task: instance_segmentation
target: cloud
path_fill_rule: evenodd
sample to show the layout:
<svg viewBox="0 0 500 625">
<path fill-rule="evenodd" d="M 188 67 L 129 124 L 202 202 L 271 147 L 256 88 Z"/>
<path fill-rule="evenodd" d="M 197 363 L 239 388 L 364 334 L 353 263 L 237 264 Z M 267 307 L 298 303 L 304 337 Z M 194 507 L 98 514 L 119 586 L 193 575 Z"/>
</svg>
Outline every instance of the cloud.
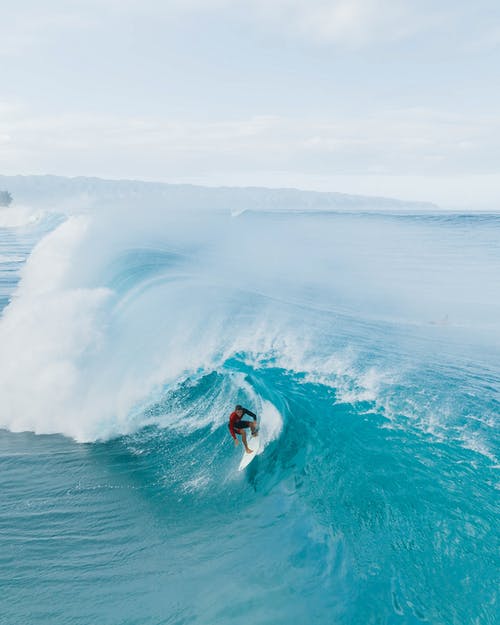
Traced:
<svg viewBox="0 0 500 625">
<path fill-rule="evenodd" d="M 237 119 L 206 121 L 91 114 L 37 115 L 28 110 L 4 105 L 0 120 L 0 166 L 5 172 L 48 171 L 75 175 L 82 174 L 134 177 L 174 177 L 206 175 L 216 171 L 277 170 L 301 173 L 360 175 L 451 175 L 487 173 L 500 170 L 500 155 L 496 139 L 500 132 L 500 116 L 477 120 L 454 114 L 415 108 L 383 111 L 363 118 L 339 115 L 324 119 L 301 117 L 253 116 Z"/>
<path fill-rule="evenodd" d="M 0 43 L 0 54 L 14 54 L 32 46 L 50 41 L 57 32 L 86 28 L 121 28 L 117 20 L 133 24 L 137 17 L 147 21 L 177 24 L 177 18 L 194 19 L 209 16 L 228 23 L 246 23 L 275 37 L 286 36 L 321 45 L 332 44 L 350 47 L 361 47 L 375 44 L 396 42 L 435 25 L 450 24 L 457 12 L 453 6 L 447 8 L 430 3 L 426 0 L 418 4 L 409 0 L 300 0 L 88 0 L 79 0 L 69 3 L 59 0 L 48 0 L 42 5 L 35 0 L 7 1 L 2 17 L 8 28 L 4 29 Z"/>
<path fill-rule="evenodd" d="M 333 43 L 358 47 L 381 41 L 393 41 L 406 37 L 417 30 L 422 20 L 417 18 L 411 4 L 402 0 L 395 0 L 389 3 L 382 0 L 277 0 L 269 3 L 258 0 L 252 2 L 259 18 L 276 29 L 284 30 L 316 43 Z"/>
<path fill-rule="evenodd" d="M 261 29 L 272 32 L 274 36 L 285 34 L 318 44 L 326 44 L 331 43 L 350 46 L 363 46 L 375 42 L 392 42 L 409 36 L 431 21 L 436 12 L 428 6 L 418 12 L 415 4 L 407 0 L 326 0 L 167 0 L 163 5 L 169 12 L 178 11 L 185 13 L 213 13 L 237 18 L 241 21 L 246 21 Z M 148 2 L 149 8 L 157 4 L 153 2 Z"/>
<path fill-rule="evenodd" d="M 28 0 L 21 0 L 17 2 L 6 3 L 2 8 L 2 30 L 0 40 L 0 55 L 5 57 L 18 56 L 31 49 L 41 44 L 52 42 L 58 33 L 62 31 L 68 31 L 84 29 L 97 23 L 96 18 L 86 11 L 79 12 L 73 7 L 61 8 L 49 5 L 41 5 Z"/>
<path fill-rule="evenodd" d="M 468 46 L 469 49 L 474 52 L 481 51 L 491 51 L 500 48 L 500 25 L 495 24 L 492 26 L 487 26 L 483 29 L 482 29 L 476 39 L 472 38 Z"/>
</svg>

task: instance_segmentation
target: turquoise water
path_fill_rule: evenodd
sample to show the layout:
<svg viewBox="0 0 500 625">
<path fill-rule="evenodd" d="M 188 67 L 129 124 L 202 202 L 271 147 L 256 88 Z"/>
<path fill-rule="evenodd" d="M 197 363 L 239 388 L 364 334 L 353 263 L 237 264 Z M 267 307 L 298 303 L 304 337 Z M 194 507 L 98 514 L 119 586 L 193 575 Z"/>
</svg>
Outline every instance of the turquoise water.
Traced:
<svg viewBox="0 0 500 625">
<path fill-rule="evenodd" d="M 427 215 L 246 213 L 235 218 L 219 213 L 160 214 L 143 207 L 139 215 L 110 210 L 61 218 L 49 215 L 22 225 L 0 224 L 0 298 L 2 302 L 0 372 L 0 528 L 1 624 L 199 624 L 494 624 L 498 614 L 498 417 L 500 401 L 500 217 L 493 215 Z M 241 449 L 233 446 L 225 423 L 234 403 L 244 403 L 262 418 L 263 451 L 242 474 L 237 472 Z"/>
</svg>

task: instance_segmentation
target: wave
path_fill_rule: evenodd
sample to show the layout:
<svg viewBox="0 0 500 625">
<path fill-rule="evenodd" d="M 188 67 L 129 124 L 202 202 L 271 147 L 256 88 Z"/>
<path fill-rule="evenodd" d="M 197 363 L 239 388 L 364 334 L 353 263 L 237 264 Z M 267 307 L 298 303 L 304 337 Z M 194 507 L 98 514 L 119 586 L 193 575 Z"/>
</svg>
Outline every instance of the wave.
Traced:
<svg viewBox="0 0 500 625">
<path fill-rule="evenodd" d="M 380 216 L 283 215 L 244 213 L 233 219 L 229 213 L 163 210 L 140 205 L 133 210 L 108 207 L 74 215 L 57 224 L 37 243 L 22 269 L 20 281 L 0 320 L 0 391 L 3 407 L 0 425 L 14 431 L 29 430 L 39 433 L 61 433 L 80 441 L 99 440 L 133 432 L 153 423 L 170 427 L 183 423 L 222 425 L 243 381 L 234 377 L 234 368 L 249 367 L 254 392 L 242 398 L 281 415 L 286 414 L 286 392 L 279 394 L 263 381 L 271 368 L 287 372 L 293 382 L 318 384 L 332 391 L 332 403 L 357 403 L 384 414 L 388 423 L 418 424 L 423 430 L 447 431 L 456 426 L 463 438 L 463 423 L 471 421 L 458 403 L 451 398 L 461 381 L 436 389 L 432 379 L 436 372 L 474 352 L 496 380 L 495 344 L 489 361 L 484 348 L 500 318 L 500 302 L 489 298 L 490 285 L 498 268 L 498 258 L 492 264 L 487 231 L 491 223 L 474 226 L 482 245 L 463 248 L 468 232 L 448 220 L 396 220 Z M 187 413 L 159 401 L 176 390 L 215 373 L 216 397 L 191 405 Z M 481 449 L 483 432 L 466 439 Z M 436 344 L 446 347 L 435 355 Z M 151 409 L 163 404 L 163 413 Z M 440 395 L 437 407 L 431 399 Z"/>
<path fill-rule="evenodd" d="M 61 436 L 1 435 L 6 486 L 5 554 L 26 590 L 35 582 L 47 585 L 41 610 L 53 617 L 51 595 L 64 596 L 80 615 L 99 588 L 110 617 L 122 614 L 129 601 L 138 606 L 137 619 L 160 618 L 156 609 L 198 622 L 234 621 L 239 582 L 232 573 L 245 560 L 254 603 L 241 598 L 241 622 L 251 613 L 263 622 L 278 613 L 289 622 L 310 620 L 309 604 L 320 619 L 363 624 L 374 620 L 442 623 L 495 622 L 495 504 L 500 386 L 497 277 L 500 273 L 498 222 L 350 215 L 242 213 L 236 218 L 220 211 L 168 211 L 142 205 L 132 210 L 113 207 L 51 215 L 38 222 L 0 230 L 0 274 L 10 299 L 0 315 L 0 428 L 60 434 L 91 445 L 77 445 Z M 234 447 L 227 428 L 227 415 L 237 402 L 255 410 L 261 421 L 262 451 L 243 473 L 236 471 L 243 449 Z M 30 577 L 25 575 L 26 561 L 12 551 L 8 528 L 13 526 L 28 547 Z M 9 604 L 17 617 L 24 609 L 17 581 Z M 89 598 L 68 586 L 67 579 L 81 580 L 89 578 Z"/>
</svg>

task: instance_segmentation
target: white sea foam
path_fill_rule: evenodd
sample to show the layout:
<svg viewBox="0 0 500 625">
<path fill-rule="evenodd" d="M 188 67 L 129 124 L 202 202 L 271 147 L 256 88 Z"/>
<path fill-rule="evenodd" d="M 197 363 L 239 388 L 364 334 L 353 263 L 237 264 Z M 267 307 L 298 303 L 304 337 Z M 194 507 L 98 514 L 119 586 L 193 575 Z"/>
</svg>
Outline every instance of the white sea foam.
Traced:
<svg viewBox="0 0 500 625">
<path fill-rule="evenodd" d="M 17 228 L 39 222 L 43 220 L 47 213 L 47 211 L 27 206 L 15 205 L 15 206 L 4 208 L 0 208 L 0 228 Z"/>
<path fill-rule="evenodd" d="M 281 433 L 283 426 L 283 420 L 282 416 L 276 407 L 270 402 L 265 399 L 262 403 L 262 407 L 259 436 L 261 437 L 261 445 L 257 454 L 261 454 L 269 443 L 277 439 Z"/>
</svg>

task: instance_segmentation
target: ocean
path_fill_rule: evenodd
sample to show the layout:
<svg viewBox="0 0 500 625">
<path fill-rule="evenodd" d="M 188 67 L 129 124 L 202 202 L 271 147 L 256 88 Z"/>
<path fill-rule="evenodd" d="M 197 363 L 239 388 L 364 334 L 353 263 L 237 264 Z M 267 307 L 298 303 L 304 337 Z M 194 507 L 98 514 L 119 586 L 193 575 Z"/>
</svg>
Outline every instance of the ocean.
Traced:
<svg viewBox="0 0 500 625">
<path fill-rule="evenodd" d="M 106 205 L 65 211 L 0 209 L 0 618 L 4 625 L 387 625 L 493 625 L 498 622 L 499 553 L 498 504 L 500 377 L 500 214 L 428 211 L 224 210 L 217 208 L 166 210 L 139 201 L 135 206 Z M 226 422 L 237 402 L 256 412 L 261 422 L 261 452 L 243 473 L 237 470 L 243 448 L 234 446 Z"/>
</svg>

